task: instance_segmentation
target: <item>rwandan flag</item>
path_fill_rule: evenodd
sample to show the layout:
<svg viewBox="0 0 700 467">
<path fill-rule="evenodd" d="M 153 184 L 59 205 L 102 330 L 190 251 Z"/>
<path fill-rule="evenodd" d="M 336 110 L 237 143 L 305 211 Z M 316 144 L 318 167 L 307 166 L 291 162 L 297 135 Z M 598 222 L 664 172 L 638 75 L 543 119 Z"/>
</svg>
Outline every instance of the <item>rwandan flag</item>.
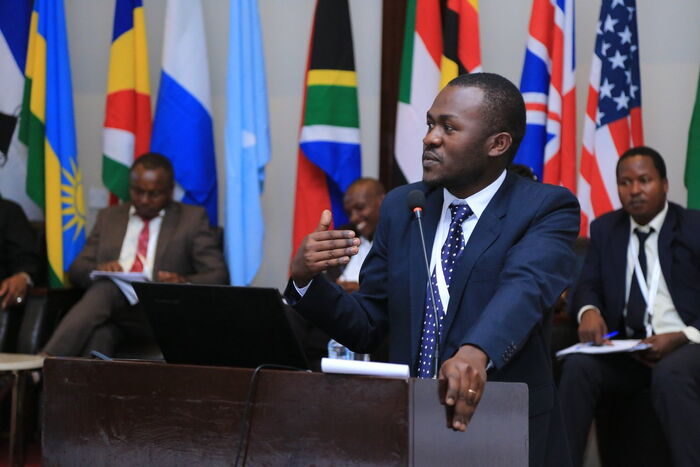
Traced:
<svg viewBox="0 0 700 467">
<path fill-rule="evenodd" d="M 129 200 L 129 170 L 135 158 L 147 152 L 150 144 L 151 126 L 151 115 L 146 30 L 144 16 L 144 11 L 141 0 L 116 0 L 107 89 L 107 97 L 103 135 L 103 155 L 102 176 L 103 182 L 113 195 L 122 200 Z"/>
<path fill-rule="evenodd" d="M 355 65 L 349 11 L 347 0 L 318 0 L 309 49 L 304 106 L 298 156 L 293 244 L 294 251 L 305 236 L 314 230 L 324 209 L 331 209 L 336 227 L 348 222 L 343 207 L 343 196 L 349 185 L 361 175 L 361 158 Z"/>
<path fill-rule="evenodd" d="M 26 63 L 24 97 L 20 123 L 20 139 L 28 146 L 27 193 L 45 211 L 47 251 L 49 263 L 49 282 L 52 287 L 66 286 L 65 272 L 83 247 L 85 240 L 85 209 L 83 199 L 82 177 L 78 167 L 70 69 L 63 0 L 36 0 L 31 19 L 28 52 Z"/>
</svg>

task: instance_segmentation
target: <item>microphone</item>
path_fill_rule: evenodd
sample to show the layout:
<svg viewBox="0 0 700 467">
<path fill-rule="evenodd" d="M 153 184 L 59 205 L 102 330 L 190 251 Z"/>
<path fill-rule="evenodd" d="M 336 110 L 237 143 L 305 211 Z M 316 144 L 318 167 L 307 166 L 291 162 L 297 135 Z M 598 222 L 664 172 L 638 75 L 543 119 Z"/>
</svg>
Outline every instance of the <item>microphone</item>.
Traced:
<svg viewBox="0 0 700 467">
<path fill-rule="evenodd" d="M 435 353 L 433 357 L 434 365 L 433 379 L 437 378 L 438 368 L 439 345 L 440 339 L 439 324 L 438 315 L 435 303 L 435 293 L 431 278 L 430 263 L 428 260 L 426 247 L 422 225 L 421 216 L 426 201 L 424 193 L 420 190 L 412 190 L 407 197 L 407 203 L 409 208 L 414 214 L 418 222 L 422 249 L 428 278 L 428 286 L 431 298 L 432 309 L 435 325 L 436 334 L 435 347 Z"/>
<path fill-rule="evenodd" d="M 425 201 L 426 201 L 424 193 L 420 190 L 413 190 L 408 194 L 407 198 L 407 202 L 409 209 L 415 213 L 417 218 L 420 219 L 422 211 L 425 205 Z"/>
</svg>

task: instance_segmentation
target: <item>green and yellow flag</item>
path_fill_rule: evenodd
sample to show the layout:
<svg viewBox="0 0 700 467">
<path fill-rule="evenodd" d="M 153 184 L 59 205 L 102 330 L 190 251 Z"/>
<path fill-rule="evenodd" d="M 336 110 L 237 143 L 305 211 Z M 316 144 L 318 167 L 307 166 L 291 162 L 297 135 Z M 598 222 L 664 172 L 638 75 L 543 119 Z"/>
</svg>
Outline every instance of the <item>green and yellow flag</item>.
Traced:
<svg viewBox="0 0 700 467">
<path fill-rule="evenodd" d="M 60 287 L 66 285 L 66 271 L 85 243 L 85 210 L 83 200 L 82 178 L 78 166 L 75 133 L 71 78 L 63 0 L 36 0 L 32 14 L 25 73 L 25 83 L 23 103 L 20 121 L 20 140 L 28 146 L 27 193 L 44 211 L 46 222 L 46 236 L 50 287 Z"/>
<path fill-rule="evenodd" d="M 700 80 L 699 78 L 695 104 L 690 125 L 685 172 L 685 185 L 688 191 L 688 199 L 687 208 L 700 209 Z"/>
</svg>

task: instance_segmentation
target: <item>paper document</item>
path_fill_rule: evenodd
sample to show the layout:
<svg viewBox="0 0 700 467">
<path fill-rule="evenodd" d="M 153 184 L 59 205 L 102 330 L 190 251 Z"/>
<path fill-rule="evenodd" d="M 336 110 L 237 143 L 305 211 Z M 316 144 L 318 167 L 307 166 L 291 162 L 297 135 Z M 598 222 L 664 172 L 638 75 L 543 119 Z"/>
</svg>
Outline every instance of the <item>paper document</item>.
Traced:
<svg viewBox="0 0 700 467">
<path fill-rule="evenodd" d="M 604 354 L 624 352 L 634 352 L 644 350 L 650 348 L 649 344 L 643 343 L 638 339 L 623 339 L 619 340 L 610 340 L 611 345 L 605 345 L 597 346 L 590 343 L 579 343 L 561 350 L 556 353 L 557 358 L 561 358 L 567 355 L 575 353 L 594 354 Z"/>
<path fill-rule="evenodd" d="M 132 306 L 138 303 L 138 298 L 131 284 L 133 282 L 148 282 L 149 280 L 144 272 L 112 272 L 95 270 L 90 273 L 90 279 L 94 279 L 102 277 L 111 279 L 119 288 Z"/>
<path fill-rule="evenodd" d="M 321 368 L 324 373 L 332 373 L 375 376 L 388 378 L 405 379 L 409 378 L 409 366 L 401 364 L 393 364 L 378 362 L 370 362 L 350 360 L 323 358 L 321 362 Z"/>
<path fill-rule="evenodd" d="M 98 277 L 106 277 L 119 279 L 126 282 L 141 281 L 149 281 L 148 277 L 146 276 L 144 272 L 114 272 L 94 270 L 90 274 L 90 278 L 94 279 Z"/>
</svg>

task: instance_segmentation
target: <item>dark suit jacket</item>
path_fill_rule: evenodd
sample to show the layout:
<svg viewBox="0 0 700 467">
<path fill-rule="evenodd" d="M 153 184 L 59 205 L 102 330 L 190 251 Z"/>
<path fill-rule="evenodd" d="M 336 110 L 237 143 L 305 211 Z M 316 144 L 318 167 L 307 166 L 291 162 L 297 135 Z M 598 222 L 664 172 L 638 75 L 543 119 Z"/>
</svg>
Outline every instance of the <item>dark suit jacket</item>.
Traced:
<svg viewBox="0 0 700 467">
<path fill-rule="evenodd" d="M 188 282 L 207 284 L 223 284 L 228 282 L 228 274 L 220 244 L 213 229 L 210 227 L 206 211 L 200 207 L 175 202 L 171 202 L 167 208 L 161 226 L 154 261 L 154 277 L 158 270 L 174 272 L 185 277 Z M 90 284 L 89 274 L 99 264 L 110 261 L 118 260 L 127 227 L 130 203 L 102 209 L 83 249 L 69 269 L 69 277 L 72 283 L 87 288 Z"/>
<path fill-rule="evenodd" d="M 530 417 L 551 413 L 556 400 L 549 353 L 546 312 L 569 284 L 569 274 L 574 263 L 574 256 L 571 245 L 579 229 L 579 210 L 577 201 L 569 191 L 562 188 L 533 182 L 510 173 L 483 213 L 456 265 L 450 289 L 450 299 L 440 350 L 440 362 L 447 360 L 464 344 L 473 344 L 485 351 L 495 367 L 489 374 L 489 380 L 527 382 L 530 392 Z M 426 245 L 430 250 L 441 214 L 443 189 L 431 189 L 421 182 L 394 189 L 384 200 L 372 249 L 363 265 L 360 291 L 350 296 L 320 276 L 314 280 L 304 296 L 294 307 L 352 350 L 365 353 L 373 349 L 390 328 L 390 358 L 392 362 L 407 364 L 415 375 L 428 276 L 424 262 L 417 222 L 406 205 L 407 194 L 414 189 L 425 191 L 427 199 L 423 217 Z M 286 290 L 293 302 L 298 296 L 292 286 Z M 544 451 L 543 442 L 531 448 Z"/>
<path fill-rule="evenodd" d="M 630 234 L 630 216 L 623 210 L 618 210 L 599 217 L 591 225 L 590 244 L 581 275 L 573 295 L 571 312 L 576 314 L 583 305 L 594 305 L 600 310 L 609 329 L 624 332 L 623 311 L 625 304 L 627 256 L 627 251 Z M 674 203 L 669 203 L 667 214 L 659 234 L 658 247 L 661 270 L 678 313 L 685 324 L 700 328 L 700 211 L 686 209 Z"/>
<path fill-rule="evenodd" d="M 19 272 L 27 272 L 36 283 L 40 263 L 35 232 L 20 206 L 14 202 L 0 198 L 0 281 Z"/>
</svg>

